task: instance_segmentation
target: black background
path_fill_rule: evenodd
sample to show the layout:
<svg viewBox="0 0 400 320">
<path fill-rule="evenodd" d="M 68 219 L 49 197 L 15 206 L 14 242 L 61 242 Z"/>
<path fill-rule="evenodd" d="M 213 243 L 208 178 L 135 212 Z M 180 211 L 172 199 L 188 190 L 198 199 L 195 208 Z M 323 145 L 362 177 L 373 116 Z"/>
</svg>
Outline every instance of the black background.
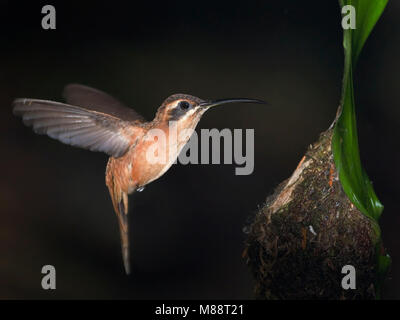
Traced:
<svg viewBox="0 0 400 320">
<path fill-rule="evenodd" d="M 241 256 L 245 236 L 242 229 L 275 186 L 290 175 L 307 148 L 333 120 L 340 97 L 343 63 L 341 17 L 337 1 L 242 1 L 120 2 L 0 1 L 0 169 L 0 298 L 162 298 L 211 299 L 252 298 L 252 277 Z M 175 165 L 160 179 L 130 198 L 133 272 L 129 278 L 123 273 L 117 224 L 104 180 L 106 155 L 68 147 L 43 136 L 36 135 L 11 113 L 11 102 L 16 96 L 60 100 L 63 86 L 72 81 L 96 87 L 114 95 L 150 119 L 163 99 L 173 93 L 189 93 L 205 99 L 235 96 L 246 96 L 268 100 L 271 106 L 239 105 L 222 107 L 206 113 L 198 128 L 255 128 L 255 172 L 248 176 L 234 176 L 234 165 Z M 399 25 L 400 3 L 391 0 L 362 52 L 357 70 L 355 87 L 362 161 L 385 208 L 381 221 L 384 242 L 393 260 L 392 272 L 384 290 L 384 298 L 400 298 L 400 254 L 398 184 L 400 177 L 397 133 L 399 129 Z M 41 266 L 53 264 L 57 271 L 57 291 L 41 290 Z M 57 29 L 53 31 L 41 29 L 41 7 L 46 4 L 55 5 L 57 12 Z"/>
</svg>

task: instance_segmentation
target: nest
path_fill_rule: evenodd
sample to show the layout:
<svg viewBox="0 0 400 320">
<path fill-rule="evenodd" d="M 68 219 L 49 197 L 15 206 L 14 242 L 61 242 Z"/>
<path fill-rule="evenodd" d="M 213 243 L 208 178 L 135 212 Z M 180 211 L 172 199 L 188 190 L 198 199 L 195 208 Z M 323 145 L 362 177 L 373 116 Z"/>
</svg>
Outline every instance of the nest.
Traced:
<svg viewBox="0 0 400 320">
<path fill-rule="evenodd" d="M 290 178 L 281 183 L 259 211 L 250 227 L 244 255 L 256 280 L 255 291 L 256 297 L 260 299 L 375 299 L 376 253 L 377 235 L 372 222 L 350 202 L 339 181 L 332 154 L 331 145 L 333 130 L 329 130 L 321 134 L 317 143 L 311 145 Z M 346 275 L 341 272 L 344 265 L 353 265 L 356 271 L 356 289 L 342 289 L 342 280 Z"/>
</svg>

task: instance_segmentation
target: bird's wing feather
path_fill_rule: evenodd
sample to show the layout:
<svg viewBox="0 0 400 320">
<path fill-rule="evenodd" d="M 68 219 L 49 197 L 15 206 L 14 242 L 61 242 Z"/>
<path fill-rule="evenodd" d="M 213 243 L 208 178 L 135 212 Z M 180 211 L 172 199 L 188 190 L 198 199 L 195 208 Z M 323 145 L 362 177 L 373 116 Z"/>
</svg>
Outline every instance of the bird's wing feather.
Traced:
<svg viewBox="0 0 400 320">
<path fill-rule="evenodd" d="M 146 120 L 133 109 L 126 106 L 118 100 L 108 94 L 96 89 L 86 86 L 78 84 L 69 84 L 64 88 L 63 95 L 68 104 L 80 106 L 87 109 L 112 115 L 118 118 L 133 122 L 143 122 Z"/>
<path fill-rule="evenodd" d="M 66 144 L 94 151 L 102 151 L 114 157 L 120 157 L 128 150 L 134 138 L 141 132 L 142 128 L 122 119 L 110 114 L 62 103 L 45 100 L 31 99 L 15 99 L 13 111 L 15 115 L 22 116 L 23 121 L 27 126 L 32 126 L 34 131 L 39 134 L 45 134 Z"/>
</svg>

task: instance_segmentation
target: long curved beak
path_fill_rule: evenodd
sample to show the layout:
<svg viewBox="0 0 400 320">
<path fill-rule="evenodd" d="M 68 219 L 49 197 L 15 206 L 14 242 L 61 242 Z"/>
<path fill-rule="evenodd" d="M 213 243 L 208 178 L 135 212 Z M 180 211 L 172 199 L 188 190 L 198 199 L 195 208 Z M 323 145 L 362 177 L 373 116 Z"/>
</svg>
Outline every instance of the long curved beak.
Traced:
<svg viewBox="0 0 400 320">
<path fill-rule="evenodd" d="M 267 102 L 258 99 L 240 98 L 230 98 L 226 99 L 221 99 L 210 101 L 204 101 L 198 105 L 204 108 L 208 108 L 220 105 L 231 103 L 250 103 L 263 104 L 267 104 Z"/>
</svg>

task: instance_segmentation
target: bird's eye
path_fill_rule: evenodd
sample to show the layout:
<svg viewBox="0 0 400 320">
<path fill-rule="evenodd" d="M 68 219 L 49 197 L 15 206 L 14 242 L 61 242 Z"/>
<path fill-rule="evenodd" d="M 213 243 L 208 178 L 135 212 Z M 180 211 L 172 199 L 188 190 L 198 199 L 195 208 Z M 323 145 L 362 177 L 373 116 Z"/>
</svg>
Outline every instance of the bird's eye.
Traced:
<svg viewBox="0 0 400 320">
<path fill-rule="evenodd" d="M 180 109 L 185 110 L 189 109 L 190 105 L 190 103 L 186 101 L 180 101 L 178 105 Z"/>
</svg>

